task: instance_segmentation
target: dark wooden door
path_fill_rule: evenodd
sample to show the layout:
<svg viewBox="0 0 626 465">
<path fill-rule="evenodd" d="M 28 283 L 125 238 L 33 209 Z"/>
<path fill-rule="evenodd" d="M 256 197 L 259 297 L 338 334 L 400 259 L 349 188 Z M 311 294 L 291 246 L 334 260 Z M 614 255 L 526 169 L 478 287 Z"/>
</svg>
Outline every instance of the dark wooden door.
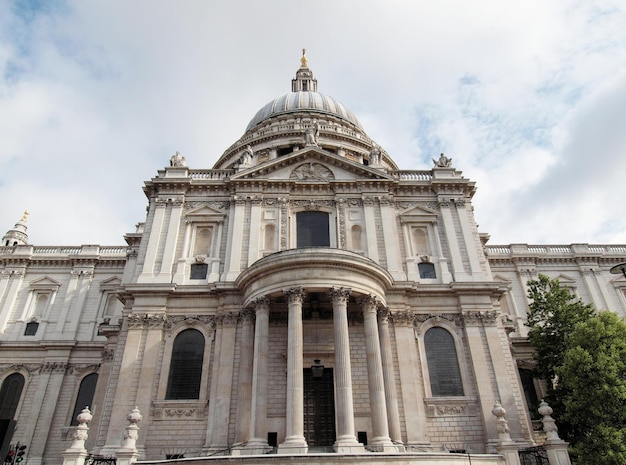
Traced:
<svg viewBox="0 0 626 465">
<path fill-rule="evenodd" d="M 308 444 L 309 448 L 316 447 L 328 447 L 334 444 L 336 436 L 335 429 L 333 372 L 332 368 L 325 368 L 323 372 L 323 376 L 319 378 L 313 378 L 312 369 L 308 368 L 304 370 L 304 434 Z"/>
</svg>

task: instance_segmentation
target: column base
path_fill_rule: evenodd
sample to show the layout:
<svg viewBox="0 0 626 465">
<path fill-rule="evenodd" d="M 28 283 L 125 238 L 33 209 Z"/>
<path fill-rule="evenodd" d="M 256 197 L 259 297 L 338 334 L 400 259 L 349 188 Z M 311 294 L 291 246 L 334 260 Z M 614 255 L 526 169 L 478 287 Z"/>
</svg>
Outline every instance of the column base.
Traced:
<svg viewBox="0 0 626 465">
<path fill-rule="evenodd" d="M 273 450 L 273 448 L 269 446 L 266 440 L 259 438 L 255 438 L 248 441 L 245 445 L 240 451 L 240 455 L 258 455 L 265 454 Z"/>
<path fill-rule="evenodd" d="M 308 444 L 303 436 L 293 436 L 285 439 L 285 441 L 278 446 L 277 454 L 289 455 L 294 454 L 304 454 L 308 453 Z"/>
<path fill-rule="evenodd" d="M 358 442 L 355 437 L 347 437 L 345 438 L 338 438 L 333 446 L 336 453 L 345 454 L 356 454 L 365 453 L 365 448 L 363 444 Z"/>
<path fill-rule="evenodd" d="M 394 453 L 404 451 L 404 447 L 402 445 L 402 449 L 399 449 L 397 444 L 395 444 L 388 438 L 374 438 L 370 444 L 368 444 L 367 449 L 373 452 L 390 453 Z"/>
</svg>

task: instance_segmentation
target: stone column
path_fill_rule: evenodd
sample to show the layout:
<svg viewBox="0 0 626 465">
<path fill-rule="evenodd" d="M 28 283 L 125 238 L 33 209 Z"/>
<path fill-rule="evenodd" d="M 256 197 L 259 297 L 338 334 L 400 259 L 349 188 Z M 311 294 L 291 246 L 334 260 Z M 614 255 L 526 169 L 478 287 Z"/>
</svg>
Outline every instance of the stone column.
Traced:
<svg viewBox="0 0 626 465">
<path fill-rule="evenodd" d="M 238 387 L 237 410 L 234 454 L 246 443 L 249 437 L 251 413 L 252 391 L 253 344 L 254 332 L 253 328 L 254 316 L 254 312 L 250 309 L 244 309 L 240 314 L 240 318 L 242 322 Z"/>
<path fill-rule="evenodd" d="M 382 363 L 380 344 L 377 321 L 377 308 L 379 301 L 374 295 L 367 295 L 358 300 L 363 309 L 368 377 L 368 384 L 370 400 L 370 406 L 373 435 L 368 448 L 377 452 L 393 452 L 397 451 L 389 436 L 388 421 Z"/>
<path fill-rule="evenodd" d="M 260 297 L 255 300 L 256 317 L 254 345 L 254 356 L 252 386 L 252 404 L 249 440 L 247 448 L 250 449 L 250 453 L 263 453 L 269 449 L 267 441 L 267 427 L 266 423 L 267 407 L 268 367 L 269 327 L 269 308 L 270 300 L 264 297 Z"/>
<path fill-rule="evenodd" d="M 378 326 L 381 350 L 382 365 L 386 404 L 388 420 L 388 425 L 390 437 L 396 446 L 402 446 L 401 429 L 398 406 L 395 378 L 395 372 L 393 363 L 392 352 L 389 330 L 389 322 L 390 310 L 381 307 L 378 311 Z"/>
<path fill-rule="evenodd" d="M 354 416 L 349 339 L 349 333 L 347 315 L 347 304 L 351 290 L 344 288 L 332 288 L 330 292 L 333 309 L 335 355 L 336 383 L 335 389 L 336 395 L 336 417 L 337 435 L 334 447 L 337 453 L 356 453 L 364 451 L 363 445 L 358 442 L 355 435 Z"/>
<path fill-rule="evenodd" d="M 309 450 L 304 436 L 304 407 L 303 396 L 304 390 L 303 367 L 303 340 L 302 317 L 302 305 L 304 297 L 304 291 L 300 286 L 285 291 L 288 298 L 288 343 L 287 366 L 287 395 L 286 418 L 286 434 L 285 441 L 279 445 L 278 453 L 285 454 L 292 454 L 305 453 Z"/>
</svg>

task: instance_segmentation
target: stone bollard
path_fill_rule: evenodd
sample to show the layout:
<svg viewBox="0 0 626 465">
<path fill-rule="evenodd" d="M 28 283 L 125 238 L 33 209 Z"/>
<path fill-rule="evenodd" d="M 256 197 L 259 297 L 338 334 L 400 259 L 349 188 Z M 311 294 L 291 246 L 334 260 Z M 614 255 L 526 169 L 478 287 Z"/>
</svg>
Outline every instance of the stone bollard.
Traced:
<svg viewBox="0 0 626 465">
<path fill-rule="evenodd" d="M 510 435 L 508 423 L 505 417 L 506 411 L 499 401 L 496 401 L 492 410 L 492 414 L 496 417 L 496 427 L 498 434 L 498 440 L 496 444 L 496 449 L 504 458 L 507 465 L 520 465 L 518 446 L 511 438 Z"/>
<path fill-rule="evenodd" d="M 136 446 L 136 442 L 138 439 L 138 431 L 139 429 L 138 424 L 141 420 L 142 416 L 138 408 L 136 406 L 127 417 L 129 424 L 126 426 L 121 448 L 117 450 L 116 455 L 117 461 L 117 465 L 130 465 L 137 461 L 139 454 Z"/>
<path fill-rule="evenodd" d="M 568 443 L 562 440 L 558 435 L 558 429 L 554 420 L 551 416 L 553 409 L 542 399 L 538 411 L 542 416 L 543 429 L 546 434 L 546 440 L 544 444 L 544 447 L 547 453 L 550 465 L 571 465 L 569 454 L 567 449 Z"/>
<path fill-rule="evenodd" d="M 88 407 L 85 407 L 77 417 L 78 425 L 72 437 L 73 440 L 71 445 L 63 454 L 63 465 L 84 465 L 86 457 L 88 456 L 87 450 L 85 448 L 85 442 L 88 437 L 88 432 L 89 428 L 87 424 L 93 419 L 92 415 Z"/>
</svg>

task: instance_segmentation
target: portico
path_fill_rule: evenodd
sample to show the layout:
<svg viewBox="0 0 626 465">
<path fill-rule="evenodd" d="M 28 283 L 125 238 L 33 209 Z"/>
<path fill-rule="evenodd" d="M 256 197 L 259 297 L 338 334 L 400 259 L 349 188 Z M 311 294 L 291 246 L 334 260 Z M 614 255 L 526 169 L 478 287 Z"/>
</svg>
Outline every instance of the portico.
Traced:
<svg viewBox="0 0 626 465">
<path fill-rule="evenodd" d="M 287 379 L 285 429 L 284 440 L 278 445 L 278 454 L 306 453 L 308 449 L 304 428 L 304 358 L 305 348 L 303 328 L 303 314 L 309 319 L 320 319 L 319 311 L 312 315 L 309 308 L 323 295 L 328 316 L 332 319 L 332 340 L 324 340 L 326 355 L 332 355 L 335 407 L 336 437 L 332 448 L 339 453 L 361 453 L 365 446 L 356 439 L 349 325 L 349 315 L 362 321 L 366 350 L 368 387 L 370 395 L 371 427 L 372 436 L 367 449 L 383 452 L 391 452 L 399 450 L 389 436 L 390 429 L 399 430 L 399 425 L 389 425 L 389 418 L 398 418 L 397 402 L 393 402 L 395 392 L 386 394 L 384 385 L 394 386 L 393 381 L 384 379 L 386 373 L 393 373 L 391 367 L 384 368 L 378 329 L 388 330 L 386 325 L 378 326 L 377 309 L 384 306 L 385 289 L 391 284 L 391 278 L 387 272 L 369 259 L 348 251 L 324 248 L 304 248 L 285 251 L 265 257 L 254 264 L 240 276 L 239 283 L 246 294 L 245 307 L 253 307 L 256 315 L 254 343 L 251 427 L 248 447 L 252 453 L 268 447 L 266 439 L 268 431 L 264 420 L 267 415 L 267 374 L 267 365 L 269 316 L 273 300 L 285 301 L 287 306 L 287 349 L 286 372 Z M 329 269 L 342 269 L 341 273 L 328 274 Z M 388 415 L 388 404 L 397 410 Z M 293 286 L 284 288 L 285 282 L 292 282 Z M 307 347 L 309 352 L 315 348 Z"/>
</svg>

